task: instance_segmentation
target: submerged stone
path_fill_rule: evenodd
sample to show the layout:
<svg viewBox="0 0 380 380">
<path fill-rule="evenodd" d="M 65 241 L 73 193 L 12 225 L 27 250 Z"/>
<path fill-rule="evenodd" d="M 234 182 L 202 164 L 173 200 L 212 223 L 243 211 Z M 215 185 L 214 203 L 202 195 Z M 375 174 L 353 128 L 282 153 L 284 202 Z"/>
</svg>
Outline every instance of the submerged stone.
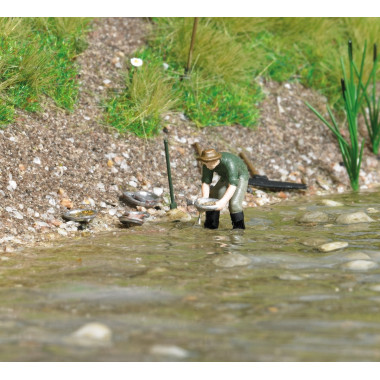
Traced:
<svg viewBox="0 0 380 380">
<path fill-rule="evenodd" d="M 86 324 L 80 328 L 71 335 L 69 339 L 70 342 L 83 346 L 90 346 L 102 344 L 107 344 L 111 342 L 112 334 L 111 329 L 107 326 L 101 323 L 95 322 Z"/>
<path fill-rule="evenodd" d="M 326 213 L 319 211 L 311 211 L 313 212 L 308 212 L 299 218 L 299 222 L 304 223 L 324 223 L 328 221 L 328 216 Z"/>
<path fill-rule="evenodd" d="M 345 242 L 330 242 L 332 243 L 327 243 L 322 245 L 318 247 L 319 251 L 324 252 L 328 252 L 341 249 L 347 247 L 349 243 Z"/>
<path fill-rule="evenodd" d="M 361 212 L 354 212 L 356 213 L 343 214 L 339 216 L 336 220 L 336 223 L 341 224 L 347 224 L 362 223 L 366 223 L 373 222 L 375 221 L 366 214 L 367 213 Z"/>
<path fill-rule="evenodd" d="M 229 255 L 224 255 L 215 259 L 214 259 L 213 263 L 217 266 L 222 267 L 228 267 L 243 266 L 247 265 L 251 263 L 251 260 L 247 257 L 243 255 L 239 254 L 227 254 Z"/>
<path fill-rule="evenodd" d="M 356 260 L 348 262 L 344 264 L 343 263 L 343 268 L 349 269 L 352 270 L 356 270 L 360 271 L 361 270 L 365 270 L 372 269 L 378 267 L 378 266 L 375 262 L 368 260 Z"/>
<path fill-rule="evenodd" d="M 371 257 L 368 255 L 364 253 L 360 252 L 353 252 L 343 256 L 347 259 L 352 260 L 371 260 Z"/>
<path fill-rule="evenodd" d="M 320 201 L 320 204 L 323 205 L 330 207 L 339 207 L 343 206 L 343 203 L 342 203 L 327 199 L 324 199 Z"/>
<path fill-rule="evenodd" d="M 369 288 L 369 289 L 373 291 L 380 292 L 380 284 L 376 284 L 374 285 Z"/>
<path fill-rule="evenodd" d="M 304 278 L 293 274 L 284 273 L 284 274 L 279 275 L 278 278 L 282 280 L 293 281 L 297 281 L 304 280 Z"/>
<path fill-rule="evenodd" d="M 321 245 L 327 242 L 328 240 L 325 238 L 321 238 L 315 237 L 317 238 L 310 238 L 303 241 L 300 243 L 306 246 L 312 247 L 316 247 Z"/>
<path fill-rule="evenodd" d="M 150 350 L 150 353 L 154 355 L 163 356 L 167 356 L 174 357 L 180 359 L 184 359 L 188 357 L 190 353 L 186 350 L 180 347 L 172 345 L 164 345 L 156 344 L 158 345 L 153 345 Z"/>
<path fill-rule="evenodd" d="M 172 209 L 167 212 L 165 216 L 169 221 L 175 221 L 186 222 L 191 220 L 191 215 L 188 213 L 179 209 Z"/>
</svg>

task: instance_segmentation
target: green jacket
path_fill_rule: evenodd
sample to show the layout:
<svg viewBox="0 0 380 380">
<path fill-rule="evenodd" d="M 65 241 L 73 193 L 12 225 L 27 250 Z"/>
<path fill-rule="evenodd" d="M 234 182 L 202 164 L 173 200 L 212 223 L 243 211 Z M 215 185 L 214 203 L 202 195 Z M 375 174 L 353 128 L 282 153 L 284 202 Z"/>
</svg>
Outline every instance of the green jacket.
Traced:
<svg viewBox="0 0 380 380">
<path fill-rule="evenodd" d="M 202 178 L 202 183 L 211 184 L 214 172 L 215 172 L 220 176 L 222 181 L 227 182 L 231 185 L 238 186 L 239 178 L 249 179 L 249 173 L 247 168 L 244 162 L 238 157 L 230 153 L 225 152 L 221 152 L 222 156 L 219 164 L 216 168 L 212 170 L 208 169 L 205 165 L 203 165 Z"/>
</svg>

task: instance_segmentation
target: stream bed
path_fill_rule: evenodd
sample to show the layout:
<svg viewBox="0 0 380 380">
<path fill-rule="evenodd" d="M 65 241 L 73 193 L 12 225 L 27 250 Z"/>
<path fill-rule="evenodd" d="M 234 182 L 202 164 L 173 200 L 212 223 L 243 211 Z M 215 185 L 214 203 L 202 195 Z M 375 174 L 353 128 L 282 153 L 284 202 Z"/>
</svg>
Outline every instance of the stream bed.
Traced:
<svg viewBox="0 0 380 380">
<path fill-rule="evenodd" d="M 0 256 L 0 361 L 380 361 L 380 192 L 331 196 L 327 199 L 340 203 L 333 205 L 322 204 L 323 198 L 318 197 L 259 208 L 245 210 L 246 230 L 232 230 L 228 214 L 222 215 L 219 230 L 206 230 L 196 224 L 196 218 L 187 223 L 146 223 L 142 226 L 61 242 L 50 248 L 35 247 Z M 374 221 L 340 225 L 336 220 L 339 215 L 363 211 Z M 327 214 L 327 221 L 299 223 L 303 215 L 315 211 Z M 332 242 L 348 243 L 340 249 L 324 252 L 319 247 Z"/>
</svg>

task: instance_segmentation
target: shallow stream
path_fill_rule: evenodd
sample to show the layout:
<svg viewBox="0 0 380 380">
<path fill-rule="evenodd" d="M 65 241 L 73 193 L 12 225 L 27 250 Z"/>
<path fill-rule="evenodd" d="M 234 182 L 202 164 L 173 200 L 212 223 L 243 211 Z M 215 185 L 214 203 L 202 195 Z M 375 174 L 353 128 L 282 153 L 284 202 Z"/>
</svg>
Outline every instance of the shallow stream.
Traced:
<svg viewBox="0 0 380 380">
<path fill-rule="evenodd" d="M 380 361 L 380 192 L 329 196 L 344 205 L 333 207 L 319 204 L 322 198 L 305 199 L 257 209 L 246 210 L 246 231 L 232 231 L 228 214 L 222 216 L 220 230 L 206 230 L 196 225 L 196 218 L 188 223 L 154 224 L 68 241 L 51 248 L 34 248 L 15 253 L 0 261 L 0 361 Z M 336 224 L 337 215 L 365 211 L 374 221 L 370 223 Z M 299 223 L 297 218 L 310 211 L 324 211 L 330 219 L 322 223 Z M 318 246 L 335 241 L 348 243 L 348 247 L 325 253 L 319 251 Z"/>
</svg>

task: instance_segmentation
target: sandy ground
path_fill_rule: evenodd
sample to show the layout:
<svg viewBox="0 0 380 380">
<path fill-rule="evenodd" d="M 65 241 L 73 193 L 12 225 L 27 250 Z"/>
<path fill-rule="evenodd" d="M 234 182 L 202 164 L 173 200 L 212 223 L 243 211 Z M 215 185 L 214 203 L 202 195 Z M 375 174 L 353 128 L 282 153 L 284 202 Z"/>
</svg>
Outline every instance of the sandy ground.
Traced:
<svg viewBox="0 0 380 380">
<path fill-rule="evenodd" d="M 186 206 L 186 199 L 194 199 L 200 195 L 200 173 L 193 144 L 197 142 L 203 148 L 209 147 L 237 154 L 242 151 L 250 158 L 257 171 L 273 180 L 308 183 L 308 190 L 304 192 L 280 192 L 274 193 L 257 190 L 246 194 L 245 207 L 256 207 L 300 196 L 350 191 L 349 182 L 336 141 L 330 132 L 305 105 L 305 100 L 322 110 L 326 99 L 296 83 L 279 83 L 260 81 L 267 98 L 260 104 L 261 118 L 258 127 L 254 130 L 239 126 L 227 126 L 199 129 L 181 113 L 170 113 L 163 115 L 161 135 L 147 141 L 128 134 L 121 136 L 103 123 L 101 104 L 109 88 L 121 89 L 123 85 L 122 69 L 135 50 L 143 44 L 149 25 L 147 21 L 136 18 L 104 18 L 95 20 L 93 30 L 89 35 L 89 48 L 79 57 L 81 90 L 78 106 L 72 113 L 59 109 L 47 100 L 42 113 L 34 114 L 18 111 L 16 122 L 0 132 L 0 255 L 11 254 L 18 246 L 40 244 L 83 234 L 76 223 L 66 223 L 61 215 L 69 209 L 89 207 L 100 212 L 85 234 L 120 228 L 119 216 L 131 208 L 119 199 L 123 191 L 149 190 L 164 196 L 159 209 L 148 210 L 157 217 L 168 210 L 169 193 L 163 140 L 168 138 L 176 200 L 181 210 L 195 214 L 195 208 Z M 361 175 L 361 188 L 366 189 L 376 187 L 380 182 L 379 161 L 366 146 Z"/>
</svg>

